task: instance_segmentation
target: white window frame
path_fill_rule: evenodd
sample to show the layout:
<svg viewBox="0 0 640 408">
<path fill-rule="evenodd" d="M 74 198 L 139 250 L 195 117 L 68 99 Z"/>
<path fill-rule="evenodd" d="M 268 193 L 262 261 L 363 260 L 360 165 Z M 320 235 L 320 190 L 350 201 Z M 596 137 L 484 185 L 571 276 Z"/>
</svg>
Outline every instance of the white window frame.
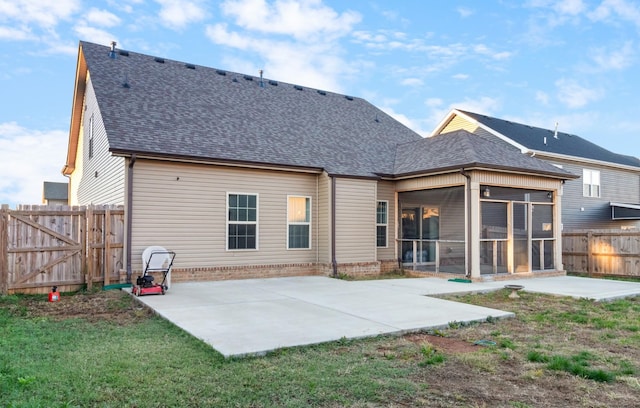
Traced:
<svg viewBox="0 0 640 408">
<path fill-rule="evenodd" d="M 587 169 L 583 169 L 583 196 L 593 198 L 601 198 L 601 173 L 599 170 Z M 597 183 L 594 182 L 594 176 L 598 177 L 597 178 Z M 594 192 L 594 186 L 597 186 L 597 191 Z"/>
<path fill-rule="evenodd" d="M 312 196 L 296 195 L 287 195 L 287 215 L 286 213 L 287 221 L 286 244 L 287 250 L 308 250 L 312 249 L 312 220 L 313 216 L 312 207 Z M 289 217 L 290 203 L 290 198 L 303 198 L 308 200 L 309 206 L 309 220 L 304 222 L 292 222 Z M 294 248 L 290 247 L 290 225 L 307 225 L 309 237 L 308 238 L 309 245 L 305 248 Z"/>
<path fill-rule="evenodd" d="M 235 252 L 240 251 L 255 251 L 259 250 L 259 193 L 235 192 L 226 192 L 226 212 L 225 216 L 226 220 L 225 237 L 225 246 L 227 251 Z M 231 195 L 235 195 L 256 196 L 256 221 L 230 221 L 229 216 L 229 211 L 230 209 L 229 204 Z M 229 248 L 229 224 L 236 224 L 255 225 L 255 237 L 255 248 Z"/>
<path fill-rule="evenodd" d="M 389 215 L 389 200 L 377 200 L 376 205 L 376 248 L 388 248 L 389 241 L 388 237 L 389 231 L 388 225 Z M 378 205 L 381 203 L 385 203 L 385 223 L 378 223 Z M 379 246 L 377 238 L 378 238 L 378 232 L 377 234 L 378 227 L 385 227 L 385 246 Z"/>
</svg>

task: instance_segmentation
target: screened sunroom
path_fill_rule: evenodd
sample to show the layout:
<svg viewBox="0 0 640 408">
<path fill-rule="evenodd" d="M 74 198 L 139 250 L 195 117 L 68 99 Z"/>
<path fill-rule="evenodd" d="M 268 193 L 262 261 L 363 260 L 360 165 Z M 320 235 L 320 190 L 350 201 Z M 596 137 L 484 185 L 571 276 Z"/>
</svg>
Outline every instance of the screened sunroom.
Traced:
<svg viewBox="0 0 640 408">
<path fill-rule="evenodd" d="M 536 180 L 537 188 L 527 188 L 523 185 L 527 177 L 501 176 L 514 179 L 514 186 L 489 184 L 480 180 L 489 178 L 486 173 L 479 173 L 475 178 L 478 182 L 464 180 L 466 184 L 398 192 L 398 247 L 399 261 L 406 270 L 451 274 L 474 277 L 528 273 L 562 270 L 560 238 L 560 216 L 561 180 Z"/>
</svg>

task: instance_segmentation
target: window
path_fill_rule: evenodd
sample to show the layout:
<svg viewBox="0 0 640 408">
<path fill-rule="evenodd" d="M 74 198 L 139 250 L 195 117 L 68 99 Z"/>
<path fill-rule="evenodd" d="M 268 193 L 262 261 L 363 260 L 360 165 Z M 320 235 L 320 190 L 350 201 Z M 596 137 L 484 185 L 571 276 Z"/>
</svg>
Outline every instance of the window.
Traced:
<svg viewBox="0 0 640 408">
<path fill-rule="evenodd" d="M 92 114 L 89 121 L 89 137 L 88 154 L 88 158 L 92 158 L 94 154 L 94 119 L 93 114 Z"/>
<path fill-rule="evenodd" d="M 253 194 L 243 194 L 229 193 L 227 205 L 228 211 L 227 248 L 229 250 L 257 249 L 258 215 L 258 196 Z"/>
<path fill-rule="evenodd" d="M 377 247 L 387 247 L 387 237 L 388 215 L 388 201 L 377 201 L 376 222 L 376 235 Z"/>
<path fill-rule="evenodd" d="M 311 244 L 310 234 L 311 232 L 311 198 L 302 196 L 288 196 L 288 212 L 287 220 L 288 228 L 287 249 L 311 249 Z"/>
<path fill-rule="evenodd" d="M 583 196 L 588 197 L 600 197 L 600 171 L 596 170 L 583 169 Z"/>
</svg>

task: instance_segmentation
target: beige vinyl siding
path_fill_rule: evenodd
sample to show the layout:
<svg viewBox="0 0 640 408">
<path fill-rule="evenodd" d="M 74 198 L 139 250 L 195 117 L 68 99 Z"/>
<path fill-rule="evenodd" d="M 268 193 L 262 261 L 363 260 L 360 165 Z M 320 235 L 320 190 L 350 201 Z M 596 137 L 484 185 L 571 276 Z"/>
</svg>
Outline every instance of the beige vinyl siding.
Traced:
<svg viewBox="0 0 640 408">
<path fill-rule="evenodd" d="M 376 258 L 376 181 L 355 179 L 336 178 L 336 259 L 338 263 L 374 262 Z"/>
<path fill-rule="evenodd" d="M 256 170 L 217 166 L 162 162 L 138 159 L 134 168 L 133 197 L 133 211 L 132 264 L 134 269 L 141 267 L 140 256 L 145 247 L 152 245 L 160 245 L 177 253 L 175 264 L 177 268 L 198 268 L 223 266 L 284 264 L 317 262 L 317 240 L 314 231 L 318 228 L 317 175 L 292 173 L 280 171 Z M 257 194 L 258 198 L 258 250 L 227 250 L 227 193 Z M 312 200 L 311 250 L 287 250 L 287 195 L 309 196 Z"/>
<path fill-rule="evenodd" d="M 476 133 L 478 130 L 483 132 L 488 133 L 482 129 L 476 124 L 470 122 L 456 114 L 453 119 L 444 127 L 440 133 L 446 133 L 458 130 L 465 130 L 471 133 Z"/>
<path fill-rule="evenodd" d="M 395 237 L 396 225 L 396 210 L 395 187 L 394 182 L 380 181 L 377 186 L 377 201 L 385 201 L 388 203 L 387 226 L 387 248 L 377 247 L 377 259 L 379 261 L 396 259 L 396 253 L 395 249 L 396 245 Z"/>
<path fill-rule="evenodd" d="M 317 221 L 318 223 L 317 233 L 318 261 L 327 264 L 331 262 L 331 182 L 331 178 L 325 173 L 318 176 L 318 196 L 316 206 L 318 213 Z"/>
<path fill-rule="evenodd" d="M 73 172 L 72 179 L 72 204 L 86 205 L 91 204 L 124 204 L 124 158 L 112 156 L 109 151 L 109 147 L 106 133 L 91 81 L 88 75 L 85 99 L 85 107 L 83 116 L 77 155 L 79 156 L 75 163 L 80 163 Z M 93 117 L 93 157 L 89 158 L 89 144 L 91 117 Z"/>
<path fill-rule="evenodd" d="M 435 176 L 431 176 L 397 181 L 395 187 L 397 192 L 437 188 L 454 186 L 464 184 L 466 183 L 466 178 L 458 172 L 456 173 Z"/>
</svg>

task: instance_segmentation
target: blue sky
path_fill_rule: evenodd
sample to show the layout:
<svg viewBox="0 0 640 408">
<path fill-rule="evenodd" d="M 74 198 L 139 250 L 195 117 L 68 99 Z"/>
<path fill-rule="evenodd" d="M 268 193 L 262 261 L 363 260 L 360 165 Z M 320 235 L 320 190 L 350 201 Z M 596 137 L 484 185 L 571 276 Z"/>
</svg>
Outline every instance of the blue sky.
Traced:
<svg viewBox="0 0 640 408">
<path fill-rule="evenodd" d="M 107 45 L 115 39 L 119 48 L 257 76 L 260 68 L 268 78 L 365 98 L 426 137 L 453 107 L 551 129 L 558 123 L 560 131 L 576 134 L 615 152 L 640 156 L 640 2 L 628 0 L 433 1 L 327 0 L 239 0 L 217 1 L 185 0 L 0 0 L 0 161 L 6 165 L 0 181 L 0 204 L 38 204 L 41 200 L 43 181 L 66 181 L 60 172 L 65 160 L 79 39 Z"/>
</svg>

